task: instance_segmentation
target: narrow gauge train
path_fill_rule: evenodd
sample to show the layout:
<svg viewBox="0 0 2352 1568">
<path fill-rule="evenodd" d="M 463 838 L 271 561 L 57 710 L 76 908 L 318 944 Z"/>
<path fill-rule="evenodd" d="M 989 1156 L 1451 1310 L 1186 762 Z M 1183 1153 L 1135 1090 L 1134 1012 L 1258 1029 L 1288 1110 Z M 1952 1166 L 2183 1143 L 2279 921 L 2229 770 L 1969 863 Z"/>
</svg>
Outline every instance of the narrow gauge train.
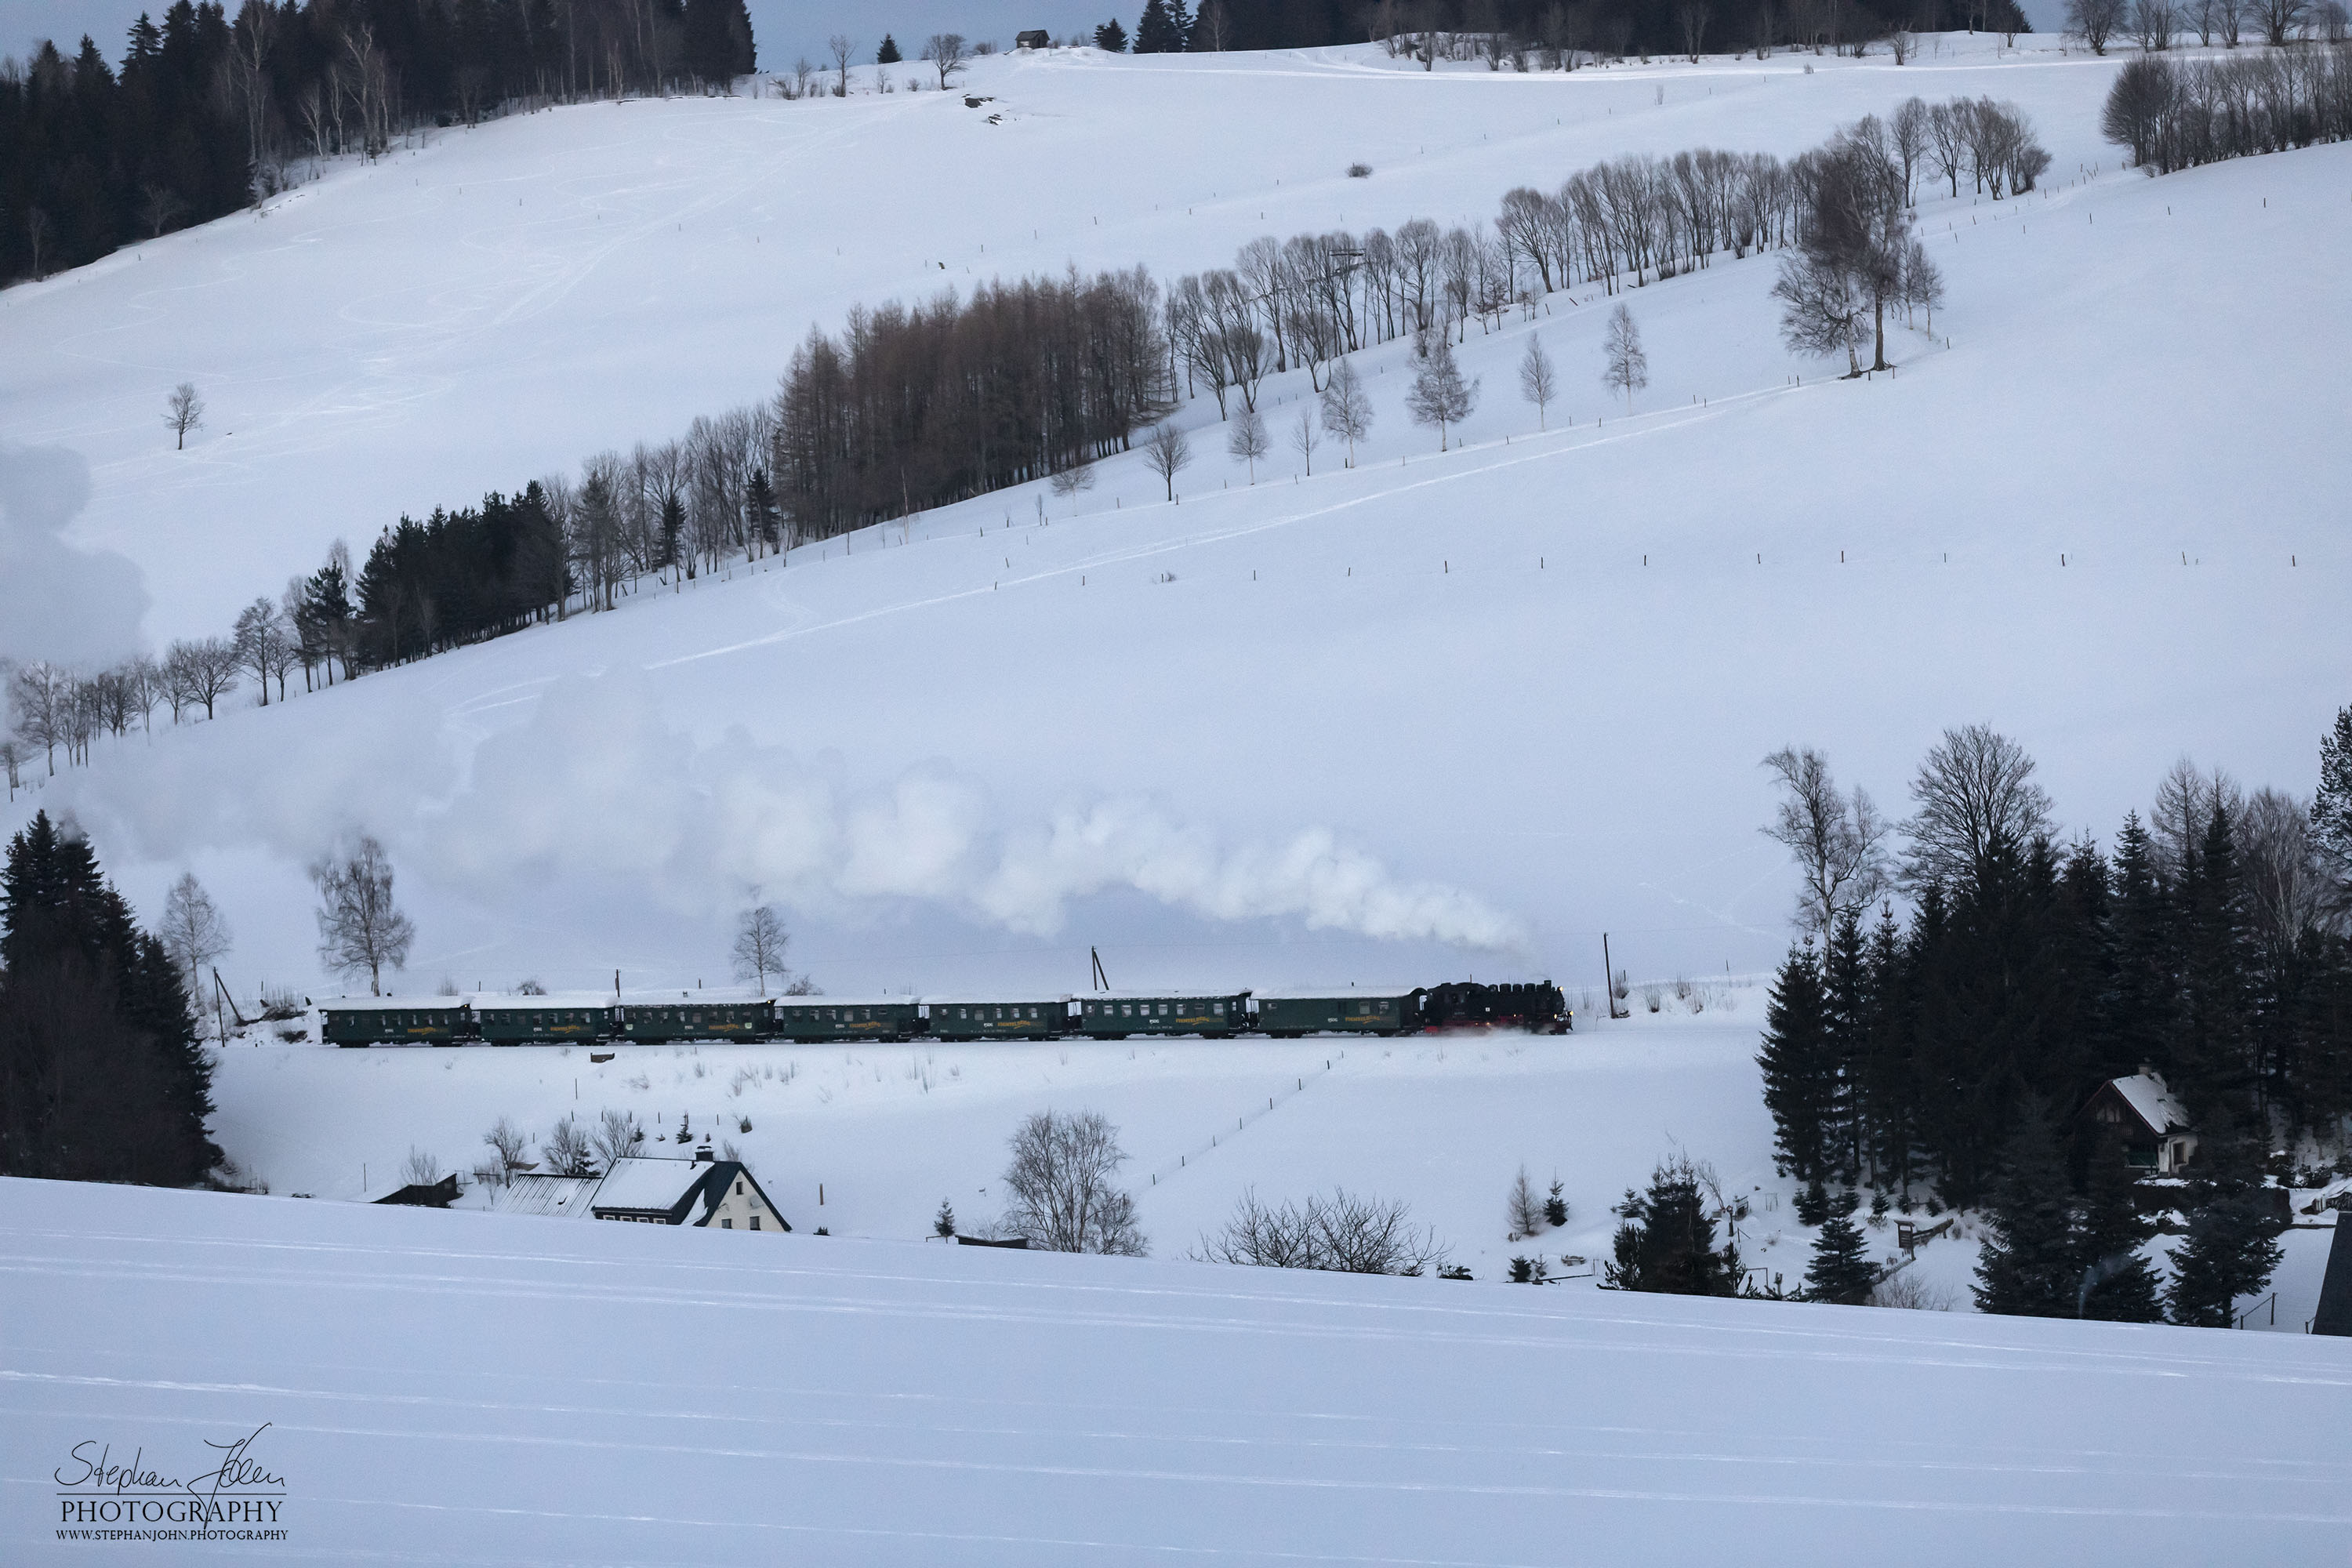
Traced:
<svg viewBox="0 0 2352 1568">
<path fill-rule="evenodd" d="M 855 1039 L 1120 1038 L 1160 1036 L 1299 1037 L 1313 1033 L 1382 1036 L 1500 1028 L 1565 1034 L 1572 1022 L 1560 989 L 1548 984 L 1493 984 L 1460 981 L 1429 987 L 1324 990 L 858 998 L 802 995 L 759 999 L 616 1001 L 611 994 L 418 999 L 339 999 L 323 1004 L 322 1040 L 335 1046 L 660 1043 L 729 1040 L 814 1043 Z"/>
</svg>

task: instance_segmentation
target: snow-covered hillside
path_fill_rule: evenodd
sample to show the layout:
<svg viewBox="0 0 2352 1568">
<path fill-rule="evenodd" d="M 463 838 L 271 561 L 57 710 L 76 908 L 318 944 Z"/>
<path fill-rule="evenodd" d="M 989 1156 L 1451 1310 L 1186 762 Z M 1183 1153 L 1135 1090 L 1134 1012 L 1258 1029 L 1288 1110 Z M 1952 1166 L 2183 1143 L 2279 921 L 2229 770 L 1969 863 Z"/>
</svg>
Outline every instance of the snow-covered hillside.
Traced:
<svg viewBox="0 0 2352 1568">
<path fill-rule="evenodd" d="M 1783 943 L 1787 871 L 1761 837 L 1766 751 L 1809 741 L 1897 808 L 1909 766 L 1945 724 L 1989 720 L 2028 744 L 2068 822 L 2106 833 L 2183 750 L 2258 782 L 2308 789 L 2317 733 L 2342 698 L 2341 411 L 2317 395 L 2352 337 L 2352 304 L 2318 283 L 2352 234 L 2352 151 L 2339 146 L 2151 179 L 2105 173 L 2019 201 L 1925 205 L 1951 298 L 1934 340 L 1904 333 L 1896 378 L 1837 384 L 1779 347 L 1766 260 L 1730 262 L 1632 293 L 1654 376 L 1632 418 L 1606 417 L 1590 289 L 1462 351 L 1486 390 L 1464 448 L 1441 456 L 1402 413 L 1403 344 L 1359 355 L 1379 416 L 1359 469 L 1244 485 L 1204 402 L 1181 507 L 1131 456 L 1042 527 L 1030 492 L 998 494 L 717 581 L 215 723 L 100 747 L 94 766 L 18 802 L 74 810 L 142 909 L 189 865 L 222 895 L 239 936 L 231 974 L 314 988 L 303 863 L 352 826 L 386 838 L 424 934 L 405 983 L 692 984 L 721 966 L 731 914 L 755 889 L 793 907 L 801 963 L 835 989 L 1082 982 L 1097 944 L 1123 985 L 1203 976 L 1256 984 L 1472 971 L 1597 977 L 1601 931 L 1638 973 L 1761 969 Z M 1371 51 L 1225 60 L 999 59 L 973 79 L 1009 115 L 992 127 L 950 98 L 602 105 L 508 122 L 310 187 L 267 216 L 211 226 L 0 299 L 25 373 L 6 384 L 11 428 L 91 452 L 97 489 L 76 537 L 141 558 L 163 631 L 209 624 L 326 542 L 757 394 L 807 321 L 980 270 L 1146 259 L 1162 271 L 1219 260 L 1251 233 L 1487 212 L 1497 191 L 1627 147 L 1799 147 L 1906 90 L 1990 92 L 2027 105 L 2067 172 L 2107 157 L 2089 131 L 2111 65 L 2049 55 L 1997 58 L 1950 40 L 1912 67 L 1799 58 L 1530 77 L 1398 72 Z M 184 455 L 157 450 L 151 370 L 214 384 L 220 428 Z M 1512 369 L 1530 331 L 1565 368 L 1570 426 L 1537 436 Z M 1297 373 L 1267 384 L 1276 425 L 1306 388 Z M 2267 279 L 2310 278 L 2285 313 Z M 1150 177 L 1102 178 L 1106 147 Z"/>
<path fill-rule="evenodd" d="M 79 1442 L 172 1475 L 210 1468 L 204 1447 L 256 1433 L 248 1457 L 281 1484 L 284 1540 L 243 1549 L 275 1561 L 343 1560 L 353 1548 L 431 1561 L 1081 1564 L 1163 1563 L 1172 1552 L 1237 1563 L 1684 1563 L 1708 1557 L 1816 1564 L 2337 1561 L 2351 1512 L 2341 1504 L 2352 1356 L 2341 1341 L 1534 1289 L 953 1249 L 938 1246 L 543 1221 L 106 1187 L 0 1182 L 0 1448 L 12 1562 L 81 1560 L 91 1547 L 50 1539 L 56 1480 Z"/>
</svg>

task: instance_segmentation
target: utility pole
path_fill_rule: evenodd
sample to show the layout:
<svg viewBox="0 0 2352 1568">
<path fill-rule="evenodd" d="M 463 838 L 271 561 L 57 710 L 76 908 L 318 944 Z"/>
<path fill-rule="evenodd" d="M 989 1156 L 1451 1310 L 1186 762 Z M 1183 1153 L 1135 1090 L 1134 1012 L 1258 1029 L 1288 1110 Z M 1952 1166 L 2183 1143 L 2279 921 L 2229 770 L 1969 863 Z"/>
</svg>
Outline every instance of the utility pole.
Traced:
<svg viewBox="0 0 2352 1568">
<path fill-rule="evenodd" d="M 1615 989 L 1614 971 L 1610 955 L 1608 932 L 1603 932 L 1604 958 L 1604 995 L 1607 1005 L 1608 1017 L 1612 1021 L 1630 1016 L 1630 1012 L 1623 1014 L 1619 1013 Z"/>
</svg>

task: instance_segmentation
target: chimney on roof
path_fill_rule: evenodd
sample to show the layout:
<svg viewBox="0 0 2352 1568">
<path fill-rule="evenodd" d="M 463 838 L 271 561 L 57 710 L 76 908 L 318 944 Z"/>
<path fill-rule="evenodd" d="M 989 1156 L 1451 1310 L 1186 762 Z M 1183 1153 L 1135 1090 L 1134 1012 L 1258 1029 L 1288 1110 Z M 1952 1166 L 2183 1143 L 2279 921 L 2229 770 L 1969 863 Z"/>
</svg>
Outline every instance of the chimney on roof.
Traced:
<svg viewBox="0 0 2352 1568">
<path fill-rule="evenodd" d="M 697 1163 L 715 1162 L 715 1154 L 710 1145 L 706 1141 L 695 1149 L 693 1160 Z"/>
</svg>

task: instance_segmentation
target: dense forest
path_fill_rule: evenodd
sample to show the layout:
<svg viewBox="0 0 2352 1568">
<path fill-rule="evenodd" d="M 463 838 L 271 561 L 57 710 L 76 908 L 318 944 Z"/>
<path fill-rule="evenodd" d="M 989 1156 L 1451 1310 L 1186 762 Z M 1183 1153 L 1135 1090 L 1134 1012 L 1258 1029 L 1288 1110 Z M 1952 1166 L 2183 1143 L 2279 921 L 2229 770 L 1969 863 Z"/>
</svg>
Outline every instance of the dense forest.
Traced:
<svg viewBox="0 0 2352 1568">
<path fill-rule="evenodd" d="M 87 36 L 70 55 L 46 42 L 26 62 L 0 61 L 0 280 L 39 277 L 101 257 L 121 244 L 219 216 L 285 187 L 302 161 L 347 153 L 373 157 L 416 127 L 475 121 L 499 112 L 590 97 L 722 86 L 753 68 L 753 44 L 744 0 L 247 0 L 233 19 L 215 0 L 173 0 L 158 24 L 143 14 L 132 26 L 119 68 Z"/>
</svg>

